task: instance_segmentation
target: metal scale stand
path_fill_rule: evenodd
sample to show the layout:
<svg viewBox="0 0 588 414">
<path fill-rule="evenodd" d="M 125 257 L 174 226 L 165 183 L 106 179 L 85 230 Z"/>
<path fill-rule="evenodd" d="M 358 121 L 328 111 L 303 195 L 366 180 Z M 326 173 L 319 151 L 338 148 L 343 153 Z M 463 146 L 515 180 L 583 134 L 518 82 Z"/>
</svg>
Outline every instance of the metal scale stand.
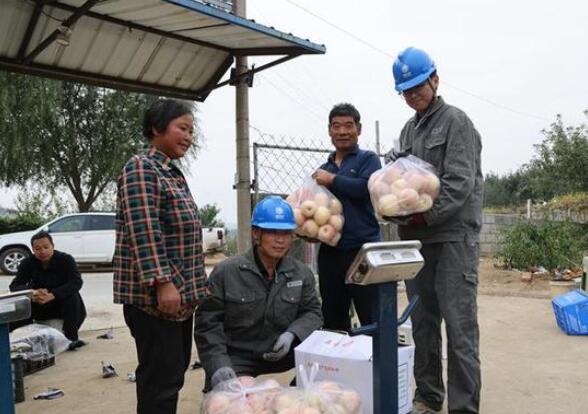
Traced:
<svg viewBox="0 0 588 414">
<path fill-rule="evenodd" d="M 32 290 L 26 290 L 24 291 L 9 293 L 0 295 L 0 413 L 5 414 L 14 414 L 13 389 L 13 382 L 10 353 L 9 330 L 9 323 L 29 318 L 31 314 L 31 304 Z"/>
<path fill-rule="evenodd" d="M 377 312 L 375 323 L 354 329 L 349 334 L 353 336 L 363 334 L 372 336 L 373 352 L 372 356 L 373 378 L 373 400 L 374 414 L 390 414 L 398 412 L 398 337 L 397 333 L 398 325 L 403 323 L 411 313 L 418 300 L 418 295 L 413 298 L 403 313 L 401 319 L 397 321 L 397 281 L 413 279 L 424 264 L 424 259 L 420 253 L 421 243 L 417 241 L 401 241 L 399 242 L 380 242 L 364 244 L 358 253 L 346 276 L 346 283 L 362 285 L 375 285 L 376 299 L 372 312 Z"/>
</svg>

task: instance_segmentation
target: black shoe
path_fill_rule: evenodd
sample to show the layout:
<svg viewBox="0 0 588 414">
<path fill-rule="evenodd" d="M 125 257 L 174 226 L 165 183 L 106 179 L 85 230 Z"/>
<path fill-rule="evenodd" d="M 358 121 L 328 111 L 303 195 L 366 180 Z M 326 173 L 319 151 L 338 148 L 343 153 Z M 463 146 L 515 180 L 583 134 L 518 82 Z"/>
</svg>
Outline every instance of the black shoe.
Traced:
<svg viewBox="0 0 588 414">
<path fill-rule="evenodd" d="M 85 341 L 81 340 L 75 340 L 71 342 L 68 347 L 68 350 L 71 351 L 77 350 L 77 348 L 80 348 L 88 344 Z"/>
</svg>

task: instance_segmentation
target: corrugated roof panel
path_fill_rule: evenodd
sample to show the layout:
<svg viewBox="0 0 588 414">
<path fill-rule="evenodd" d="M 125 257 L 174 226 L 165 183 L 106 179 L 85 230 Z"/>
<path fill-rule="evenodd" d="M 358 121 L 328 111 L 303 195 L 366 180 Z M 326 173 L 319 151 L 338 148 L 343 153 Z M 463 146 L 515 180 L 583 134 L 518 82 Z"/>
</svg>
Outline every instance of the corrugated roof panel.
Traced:
<svg viewBox="0 0 588 414">
<path fill-rule="evenodd" d="M 0 0 L 0 69 L 5 69 L 149 92 L 157 91 L 173 96 L 203 99 L 228 69 L 235 55 L 248 54 L 280 54 L 294 56 L 305 53 L 324 53 L 324 47 L 309 42 L 191 0 L 101 0 L 85 14 L 77 14 L 78 10 L 88 0 L 55 0 L 49 4 L 18 0 Z M 58 44 L 55 40 L 56 29 L 71 20 L 71 35 L 67 46 Z M 19 50 L 26 43 L 25 53 L 20 57 Z M 29 22 L 33 31 L 28 33 Z"/>
</svg>

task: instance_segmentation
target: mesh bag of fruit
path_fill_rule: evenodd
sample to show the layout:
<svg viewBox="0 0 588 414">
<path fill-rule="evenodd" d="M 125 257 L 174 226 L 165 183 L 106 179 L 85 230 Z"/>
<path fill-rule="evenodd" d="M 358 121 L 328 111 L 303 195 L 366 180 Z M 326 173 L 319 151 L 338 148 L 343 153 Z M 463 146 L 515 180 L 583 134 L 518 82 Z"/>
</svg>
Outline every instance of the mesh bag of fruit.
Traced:
<svg viewBox="0 0 588 414">
<path fill-rule="evenodd" d="M 336 246 L 340 239 L 344 222 L 343 209 L 341 202 L 325 187 L 317 184 L 315 180 L 309 177 L 304 183 L 303 186 L 288 196 L 285 200 L 293 207 L 297 225 L 296 234 L 300 237 L 312 242 L 322 242 L 331 246 Z"/>
<path fill-rule="evenodd" d="M 314 381 L 318 370 L 318 364 L 314 363 L 311 367 L 308 377 L 303 365 L 299 367 L 299 388 L 284 388 L 274 396 L 272 404 L 272 413 L 281 414 L 358 414 L 362 413 L 360 396 L 357 392 L 341 384 L 330 381 Z"/>
<path fill-rule="evenodd" d="M 258 380 L 252 377 L 244 376 L 234 379 L 219 383 L 213 390 L 205 395 L 200 410 L 201 414 L 273 414 L 272 405 L 274 398 L 279 392 L 281 388 L 278 382 L 273 379 Z"/>
<path fill-rule="evenodd" d="M 434 167 L 430 164 L 413 155 L 408 155 L 386 165 L 372 174 L 368 182 L 368 188 L 375 213 L 379 219 L 386 219 L 405 216 L 412 214 L 428 211 L 432 206 L 435 199 L 439 195 L 440 183 Z"/>
</svg>

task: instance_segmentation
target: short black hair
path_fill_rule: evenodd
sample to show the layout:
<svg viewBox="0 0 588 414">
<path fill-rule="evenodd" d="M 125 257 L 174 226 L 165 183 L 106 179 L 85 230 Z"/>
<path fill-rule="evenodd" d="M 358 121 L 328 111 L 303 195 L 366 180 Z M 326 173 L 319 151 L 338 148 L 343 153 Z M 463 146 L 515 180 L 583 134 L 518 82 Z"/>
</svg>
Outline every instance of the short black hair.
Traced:
<svg viewBox="0 0 588 414">
<path fill-rule="evenodd" d="M 45 238 L 46 238 L 50 241 L 51 245 L 55 245 L 54 244 L 53 240 L 49 232 L 43 230 L 34 234 L 31 238 L 31 246 L 32 246 L 35 240 L 39 240 Z"/>
<path fill-rule="evenodd" d="M 164 132 L 171 121 L 186 114 L 192 114 L 192 107 L 188 103 L 171 99 L 160 99 L 155 101 L 145 113 L 143 120 L 143 136 L 150 140 L 153 138 L 153 131 L 154 129 L 159 132 Z"/>
<path fill-rule="evenodd" d="M 329 126 L 331 123 L 333 118 L 339 116 L 349 116 L 353 118 L 354 122 L 358 125 L 360 124 L 361 117 L 359 112 L 352 104 L 348 103 L 339 103 L 332 108 L 329 114 Z"/>
</svg>

